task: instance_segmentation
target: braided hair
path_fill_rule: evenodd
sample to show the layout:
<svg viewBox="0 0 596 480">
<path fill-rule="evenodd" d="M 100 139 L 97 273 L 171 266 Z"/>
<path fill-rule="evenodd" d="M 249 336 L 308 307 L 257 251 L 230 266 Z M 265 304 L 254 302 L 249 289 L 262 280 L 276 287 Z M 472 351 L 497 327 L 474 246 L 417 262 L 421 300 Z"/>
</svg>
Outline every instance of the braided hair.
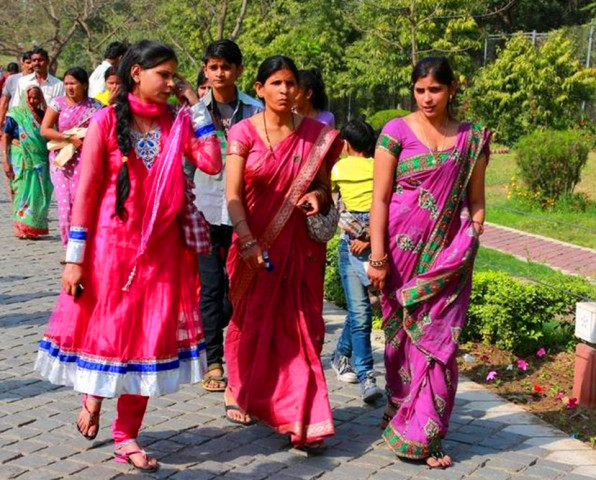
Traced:
<svg viewBox="0 0 596 480">
<path fill-rule="evenodd" d="M 143 69 L 150 69 L 170 60 L 178 61 L 173 49 L 161 42 L 149 40 L 142 40 L 130 46 L 118 67 L 118 74 L 122 81 L 122 87 L 119 94 L 116 98 L 113 106 L 116 114 L 116 129 L 118 146 L 123 156 L 123 162 L 117 178 L 116 191 L 116 205 L 114 215 L 125 221 L 129 218 L 125 203 L 130 193 L 130 179 L 127 161 L 131 145 L 130 134 L 130 123 L 132 119 L 132 114 L 127 94 L 132 93 L 135 84 L 130 71 L 134 65 L 138 65 Z"/>
</svg>

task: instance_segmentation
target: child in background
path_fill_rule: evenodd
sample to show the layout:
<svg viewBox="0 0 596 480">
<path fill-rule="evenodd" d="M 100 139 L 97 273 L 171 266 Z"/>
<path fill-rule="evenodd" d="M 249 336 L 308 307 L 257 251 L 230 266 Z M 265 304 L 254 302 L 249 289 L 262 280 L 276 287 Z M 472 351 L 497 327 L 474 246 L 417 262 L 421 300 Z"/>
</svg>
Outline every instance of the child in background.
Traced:
<svg viewBox="0 0 596 480">
<path fill-rule="evenodd" d="M 205 75 L 204 71 L 202 68 L 199 72 L 197 80 L 197 94 L 200 100 L 201 99 L 207 94 L 207 93 L 209 89 L 209 82 Z"/>
<path fill-rule="evenodd" d="M 383 396 L 382 391 L 376 384 L 371 344 L 372 318 L 372 309 L 368 293 L 369 281 L 366 274 L 366 264 L 370 250 L 370 244 L 368 232 L 369 213 L 372 201 L 373 177 L 373 156 L 376 140 L 376 136 L 372 127 L 364 121 L 354 120 L 345 125 L 341 132 L 341 138 L 345 140 L 344 152 L 346 156 L 337 162 L 332 171 L 331 178 L 334 190 L 339 190 L 344 207 L 340 224 L 342 232 L 338 248 L 340 274 L 348 311 L 345 324 L 333 356 L 332 366 L 340 381 L 351 383 L 360 383 L 361 395 L 364 402 L 371 403 Z M 350 363 L 350 357 L 353 361 L 355 372 Z"/>
</svg>

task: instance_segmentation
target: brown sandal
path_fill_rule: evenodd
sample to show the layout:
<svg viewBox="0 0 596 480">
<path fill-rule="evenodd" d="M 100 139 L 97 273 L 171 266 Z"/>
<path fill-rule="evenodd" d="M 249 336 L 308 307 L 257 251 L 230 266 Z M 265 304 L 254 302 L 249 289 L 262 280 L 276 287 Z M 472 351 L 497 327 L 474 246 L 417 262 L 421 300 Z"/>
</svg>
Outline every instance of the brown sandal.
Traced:
<svg viewBox="0 0 596 480">
<path fill-rule="evenodd" d="M 87 405 L 87 401 L 89 398 L 89 396 L 85 394 L 86 395 L 82 395 L 82 407 L 88 415 L 88 431 L 92 426 L 96 426 L 96 432 L 92 435 L 84 434 L 81 429 L 78 423 L 78 417 L 77 420 L 76 426 L 79 433 L 85 438 L 90 441 L 94 440 L 96 438 L 99 431 L 99 424 L 100 412 L 92 412 L 88 409 Z M 101 403 L 101 400 L 93 399 L 92 397 L 92 401 L 99 403 Z"/>
<path fill-rule="evenodd" d="M 222 364 L 218 363 L 213 363 L 208 366 L 207 371 L 204 375 L 202 381 L 202 388 L 209 392 L 222 392 L 226 390 L 227 384 L 227 378 L 223 375 L 214 375 L 209 372 L 216 370 L 224 371 Z M 212 382 L 217 382 L 221 386 L 213 387 L 208 385 Z"/>
</svg>

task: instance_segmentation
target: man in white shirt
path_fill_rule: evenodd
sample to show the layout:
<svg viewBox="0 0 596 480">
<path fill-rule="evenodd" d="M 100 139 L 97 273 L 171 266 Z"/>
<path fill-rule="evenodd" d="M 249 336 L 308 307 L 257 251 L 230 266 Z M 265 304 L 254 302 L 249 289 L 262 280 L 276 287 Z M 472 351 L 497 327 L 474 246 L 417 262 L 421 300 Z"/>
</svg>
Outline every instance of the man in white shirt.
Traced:
<svg viewBox="0 0 596 480">
<path fill-rule="evenodd" d="M 27 51 L 22 56 L 20 65 L 21 69 L 21 73 L 17 73 L 8 77 L 4 83 L 0 100 L 0 130 L 3 126 L 5 117 L 9 109 L 15 105 L 14 99 L 18 82 L 20 78 L 31 73 L 32 72 L 31 59 L 31 52 Z"/>
<path fill-rule="evenodd" d="M 116 67 L 119 63 L 124 54 L 127 51 L 128 47 L 125 43 L 119 42 L 113 42 L 108 45 L 104 55 L 104 60 L 92 73 L 89 78 L 89 89 L 88 93 L 89 97 L 94 98 L 98 94 L 103 92 L 106 88 L 105 81 L 105 73 L 107 69 L 113 66 Z"/>
<path fill-rule="evenodd" d="M 35 85 L 39 86 L 44 96 L 46 103 L 49 104 L 52 99 L 58 96 L 64 95 L 64 87 L 62 81 L 48 73 L 49 59 L 47 51 L 40 47 L 35 47 L 31 53 L 31 62 L 33 73 L 26 75 L 19 79 L 14 97 L 15 104 L 18 105 L 21 96 L 25 95 L 26 89 L 31 85 Z"/>
</svg>

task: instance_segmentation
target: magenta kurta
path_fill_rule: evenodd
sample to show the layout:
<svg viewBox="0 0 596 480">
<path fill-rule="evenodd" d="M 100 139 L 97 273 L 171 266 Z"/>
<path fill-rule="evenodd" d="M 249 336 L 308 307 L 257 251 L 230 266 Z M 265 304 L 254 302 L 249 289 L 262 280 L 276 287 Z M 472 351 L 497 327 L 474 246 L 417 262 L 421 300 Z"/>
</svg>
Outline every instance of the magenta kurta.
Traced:
<svg viewBox="0 0 596 480">
<path fill-rule="evenodd" d="M 169 110 L 158 117 L 161 139 L 160 152 L 184 142 L 179 153 L 165 159 L 160 156 L 150 169 L 131 151 L 128 163 L 130 175 L 130 194 L 126 203 L 129 218 L 124 222 L 114 215 L 116 199 L 116 181 L 124 160 L 116 142 L 116 118 L 113 107 L 107 107 L 96 115 L 89 128 L 83 149 L 81 187 L 75 203 L 73 222 L 89 227 L 83 282 L 85 289 L 78 301 L 62 293 L 40 346 L 36 369 L 53 383 L 71 385 L 80 392 L 106 397 L 129 393 L 147 396 L 164 394 L 177 390 L 179 384 L 199 381 L 205 368 L 203 334 L 198 309 L 196 260 L 184 244 L 179 212 L 184 202 L 184 175 L 182 169 L 182 153 L 206 173 L 215 174 L 221 169 L 221 158 L 212 158 L 204 147 L 205 141 L 217 142 L 214 136 L 203 140 L 194 138 L 189 119 L 185 125 L 174 124 Z M 144 252 L 140 248 L 142 239 L 147 242 Z M 210 152 L 220 152 L 217 144 Z"/>
</svg>

